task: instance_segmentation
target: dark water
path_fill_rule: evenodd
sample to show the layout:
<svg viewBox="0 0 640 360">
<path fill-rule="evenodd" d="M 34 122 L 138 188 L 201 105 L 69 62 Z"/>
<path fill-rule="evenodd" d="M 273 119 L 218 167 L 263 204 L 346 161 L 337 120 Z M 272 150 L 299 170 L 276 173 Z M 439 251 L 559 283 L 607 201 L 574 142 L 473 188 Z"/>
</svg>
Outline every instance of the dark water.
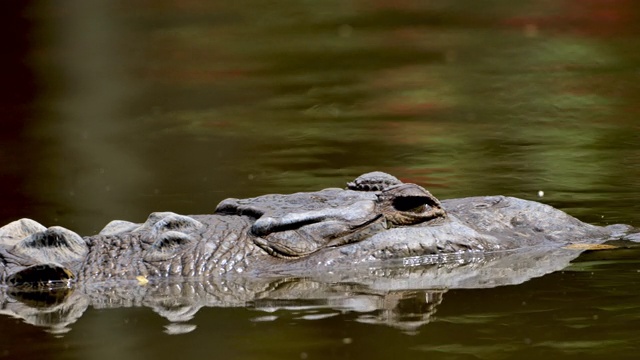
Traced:
<svg viewBox="0 0 640 360">
<path fill-rule="evenodd" d="M 142 222 L 151 211 L 166 210 L 189 214 L 211 212 L 221 199 L 275 192 L 287 193 L 341 185 L 367 170 L 382 170 L 429 188 L 438 198 L 501 194 L 541 200 L 593 224 L 640 224 L 640 3 L 630 0 L 498 1 L 419 1 L 229 2 L 225 5 L 202 1 L 74 1 L 26 1 L 7 6 L 3 15 L 0 157 L 0 223 L 27 216 L 47 225 L 59 224 L 83 234 L 93 234 L 113 218 Z M 187 321 L 173 324 L 147 307 L 87 310 L 63 332 L 30 325 L 19 319 L 0 317 L 0 355 L 9 358 L 247 358 L 278 359 L 351 358 L 538 359 L 543 356 L 566 359 L 633 358 L 640 347 L 640 250 L 629 249 L 583 255 L 566 269 L 516 285 L 479 289 L 435 289 L 396 296 L 392 310 L 302 302 L 233 308 L 203 307 Z M 397 316 L 423 314 L 414 326 L 391 326 Z M 394 294 L 376 294 L 378 301 L 390 301 Z"/>
</svg>

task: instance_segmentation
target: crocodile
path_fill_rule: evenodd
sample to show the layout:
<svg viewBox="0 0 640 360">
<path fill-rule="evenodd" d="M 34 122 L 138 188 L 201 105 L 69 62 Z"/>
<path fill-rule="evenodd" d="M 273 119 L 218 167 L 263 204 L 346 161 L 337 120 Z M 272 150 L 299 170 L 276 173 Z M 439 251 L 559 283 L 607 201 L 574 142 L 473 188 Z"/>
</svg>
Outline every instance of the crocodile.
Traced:
<svg viewBox="0 0 640 360">
<path fill-rule="evenodd" d="M 20 219 L 0 228 L 0 282 L 11 288 L 40 290 L 83 283 L 152 278 L 180 278 L 199 279 L 234 275 L 251 276 L 310 276 L 375 264 L 421 265 L 426 261 L 447 261 L 451 256 L 461 258 L 516 249 L 545 247 L 558 248 L 571 244 L 595 244 L 634 233 L 628 225 L 595 226 L 583 222 L 555 208 L 538 202 L 503 196 L 484 196 L 440 201 L 418 184 L 405 183 L 384 172 L 366 173 L 347 184 L 347 189 L 335 188 L 290 194 L 272 194 L 246 199 L 226 199 L 219 204 L 213 214 L 187 216 L 169 212 L 153 212 L 143 224 L 117 220 L 110 222 L 98 234 L 84 237 L 59 226 L 46 227 L 30 219 Z"/>
</svg>

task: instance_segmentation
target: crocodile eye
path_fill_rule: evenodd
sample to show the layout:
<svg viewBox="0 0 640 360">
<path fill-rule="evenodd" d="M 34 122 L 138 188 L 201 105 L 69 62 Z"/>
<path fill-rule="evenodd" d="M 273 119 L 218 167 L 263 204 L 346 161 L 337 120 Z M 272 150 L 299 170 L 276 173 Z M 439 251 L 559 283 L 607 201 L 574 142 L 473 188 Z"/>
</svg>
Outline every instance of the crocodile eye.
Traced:
<svg viewBox="0 0 640 360">
<path fill-rule="evenodd" d="M 397 211 L 404 212 L 409 212 L 420 213 L 426 211 L 426 205 L 430 199 L 424 197 L 412 196 L 408 196 L 406 197 L 398 197 L 393 200 L 393 206 Z"/>
<path fill-rule="evenodd" d="M 440 217 L 445 217 L 446 213 L 437 199 L 422 187 L 414 184 L 401 184 L 385 188 L 378 196 L 378 204 L 380 212 L 395 225 L 411 225 L 434 219 Z"/>
</svg>

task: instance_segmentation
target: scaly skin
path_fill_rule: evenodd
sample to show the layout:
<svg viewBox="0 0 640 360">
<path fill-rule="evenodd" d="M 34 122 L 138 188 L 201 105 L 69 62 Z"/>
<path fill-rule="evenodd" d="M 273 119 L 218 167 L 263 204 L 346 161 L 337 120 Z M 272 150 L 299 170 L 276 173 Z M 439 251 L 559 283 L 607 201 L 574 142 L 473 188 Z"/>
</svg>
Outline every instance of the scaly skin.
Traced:
<svg viewBox="0 0 640 360">
<path fill-rule="evenodd" d="M 201 215 L 190 217 L 204 225 L 197 231 L 189 233 L 193 240 L 163 251 L 153 249 L 157 240 L 147 230 L 126 232 L 112 235 L 98 235 L 85 238 L 89 248 L 89 255 L 80 264 L 78 271 L 78 280 L 102 280 L 110 278 L 133 278 L 137 276 L 154 277 L 176 276 L 193 277 L 205 277 L 223 274 L 232 271 L 240 273 L 250 267 L 251 261 L 268 261 L 271 257 L 250 241 L 242 241 L 241 234 L 250 228 L 251 219 L 247 217 L 232 217 L 216 215 Z"/>
<path fill-rule="evenodd" d="M 572 242 L 600 242 L 629 230 L 626 226 L 599 227 L 583 223 L 561 211 L 540 203 L 501 196 L 459 199 L 440 202 L 419 185 L 401 183 L 390 176 L 377 172 L 359 177 L 349 186 L 357 190 L 327 189 L 321 191 L 286 195 L 269 195 L 245 200 L 229 199 L 222 201 L 214 215 L 183 216 L 172 213 L 152 213 L 144 224 L 116 221 L 109 224 L 97 235 L 83 238 L 68 230 L 57 227 L 47 229 L 31 220 L 24 219 L 0 228 L 0 280 L 12 286 L 40 288 L 50 286 L 52 281 L 73 282 L 86 282 L 140 277 L 209 277 L 230 274 L 316 274 L 357 265 L 436 254 L 486 252 L 540 246 L 560 247 Z"/>
</svg>

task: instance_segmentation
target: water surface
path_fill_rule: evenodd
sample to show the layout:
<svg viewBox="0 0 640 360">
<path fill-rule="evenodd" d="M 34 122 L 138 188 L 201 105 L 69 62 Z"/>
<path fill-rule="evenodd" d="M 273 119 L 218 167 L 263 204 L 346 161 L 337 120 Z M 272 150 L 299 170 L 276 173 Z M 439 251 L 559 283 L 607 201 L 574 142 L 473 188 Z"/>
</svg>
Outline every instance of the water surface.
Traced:
<svg viewBox="0 0 640 360">
<path fill-rule="evenodd" d="M 197 1 L 136 2 L 71 0 L 54 3 L 34 1 L 13 5 L 6 14 L 19 35 L 6 42 L 1 67 L 6 80 L 0 95 L 3 129 L 0 134 L 1 224 L 27 216 L 47 225 L 62 225 L 88 236 L 113 219 L 142 222 L 151 211 L 169 210 L 187 214 L 210 213 L 221 199 L 340 186 L 365 171 L 382 170 L 430 189 L 439 198 L 502 194 L 543 201 L 595 224 L 640 223 L 640 53 L 640 5 L 633 1 L 413 1 L 237 2 L 223 5 Z M 203 308 L 179 327 L 145 307 L 88 310 L 62 334 L 6 317 L 0 318 L 0 354 L 10 358 L 196 358 L 406 358 L 425 357 L 450 359 L 557 358 L 629 358 L 637 352 L 640 295 L 637 248 L 583 256 L 566 269 L 517 285 L 480 289 L 436 289 L 437 302 L 422 301 L 428 320 L 410 329 L 381 324 L 388 312 L 322 307 L 286 307 L 270 312 L 249 307 Z M 420 305 L 415 296 L 408 307 Z"/>
</svg>

